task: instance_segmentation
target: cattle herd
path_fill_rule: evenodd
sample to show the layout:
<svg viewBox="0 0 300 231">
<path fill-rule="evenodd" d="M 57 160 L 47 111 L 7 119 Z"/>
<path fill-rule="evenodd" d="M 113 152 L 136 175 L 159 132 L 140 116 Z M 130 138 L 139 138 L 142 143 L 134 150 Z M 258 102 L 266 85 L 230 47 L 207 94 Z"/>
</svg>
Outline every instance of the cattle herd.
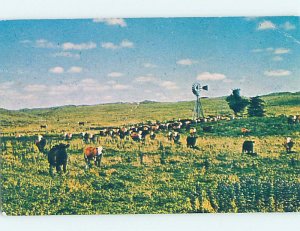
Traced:
<svg viewBox="0 0 300 231">
<path fill-rule="evenodd" d="M 147 137 L 155 141 L 157 132 L 163 132 L 166 136 L 169 142 L 172 142 L 177 145 L 182 145 L 180 134 L 185 131 L 189 134 L 186 139 L 187 148 L 198 149 L 196 145 L 197 137 L 197 132 L 196 127 L 197 123 L 202 123 L 223 120 L 231 120 L 235 117 L 225 117 L 219 116 L 215 117 L 210 117 L 196 120 L 186 119 L 181 119 L 170 121 L 163 123 L 158 122 L 146 124 L 143 123 L 129 126 L 99 128 L 98 134 L 94 134 L 87 132 L 83 132 L 80 134 L 64 133 L 62 138 L 66 141 L 71 140 L 73 136 L 80 136 L 86 144 L 98 144 L 99 137 L 109 137 L 112 139 L 129 140 L 131 139 L 136 142 L 139 142 L 144 145 Z M 49 171 L 52 176 L 53 174 L 53 167 L 55 167 L 57 172 L 61 172 L 61 166 L 63 167 L 63 171 L 66 173 L 68 156 L 66 150 L 70 145 L 61 143 L 52 147 L 49 152 L 45 151 L 45 147 L 47 142 L 43 136 L 39 135 L 35 143 L 40 152 L 47 154 L 50 169 Z M 91 168 L 91 161 L 93 161 L 96 166 L 100 167 L 101 161 L 103 154 L 103 147 L 101 146 L 95 147 L 89 146 L 84 149 L 84 160 L 86 164 L 86 169 Z M 250 154 L 254 156 L 258 154 L 254 150 L 254 145 L 255 141 L 249 140 L 245 140 L 242 145 L 242 153 Z M 283 145 L 287 152 L 287 153 L 291 153 L 294 142 L 290 137 L 287 137 Z M 203 131 L 208 132 L 212 130 L 213 126 L 202 126 Z M 288 117 L 288 121 L 290 124 L 290 119 L 292 118 L 295 123 L 299 122 L 299 117 Z M 242 127 L 241 132 L 243 135 L 249 133 L 250 130 Z M 84 126 L 84 122 L 79 122 L 79 126 Z"/>
</svg>

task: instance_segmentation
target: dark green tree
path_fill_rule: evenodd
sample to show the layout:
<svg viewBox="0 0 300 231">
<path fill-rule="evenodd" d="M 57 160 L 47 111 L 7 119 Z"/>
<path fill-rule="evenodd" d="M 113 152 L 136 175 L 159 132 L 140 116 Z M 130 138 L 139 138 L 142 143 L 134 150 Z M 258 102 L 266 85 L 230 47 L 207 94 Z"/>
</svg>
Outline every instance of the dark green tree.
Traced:
<svg viewBox="0 0 300 231">
<path fill-rule="evenodd" d="M 234 89 L 233 91 L 232 89 L 232 94 L 226 98 L 226 100 L 230 108 L 231 109 L 232 109 L 235 115 L 236 115 L 241 112 L 243 112 L 243 111 L 248 104 L 249 103 L 248 100 L 240 96 L 240 89 Z"/>
<path fill-rule="evenodd" d="M 265 115 L 265 111 L 264 108 L 265 102 L 258 96 L 250 98 L 250 101 L 248 109 L 248 113 L 249 117 L 263 117 Z"/>
</svg>

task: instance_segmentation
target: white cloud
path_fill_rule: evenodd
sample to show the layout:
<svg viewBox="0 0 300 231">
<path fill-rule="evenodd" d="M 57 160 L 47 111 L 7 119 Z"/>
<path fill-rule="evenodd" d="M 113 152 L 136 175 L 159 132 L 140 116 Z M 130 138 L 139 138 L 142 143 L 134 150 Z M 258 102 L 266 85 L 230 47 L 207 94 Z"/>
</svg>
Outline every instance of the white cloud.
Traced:
<svg viewBox="0 0 300 231">
<path fill-rule="evenodd" d="M 35 46 L 39 48 L 55 48 L 60 46 L 54 44 L 54 43 L 47 41 L 49 40 L 42 39 L 37 40 L 35 42 Z"/>
<path fill-rule="evenodd" d="M 59 66 L 55 66 L 57 67 L 54 67 L 50 69 L 49 68 L 49 72 L 56 74 L 60 74 L 64 73 L 64 68 Z"/>
<path fill-rule="evenodd" d="M 197 79 L 198 80 L 209 80 L 213 81 L 222 80 L 226 79 L 226 76 L 224 74 L 218 73 L 202 72 L 204 73 L 198 74 Z"/>
<path fill-rule="evenodd" d="M 81 80 L 80 83 L 85 84 L 91 84 L 92 85 L 97 83 L 98 82 L 94 79 L 90 78 L 88 78 Z"/>
<path fill-rule="evenodd" d="M 21 40 L 20 43 L 25 44 L 31 43 L 31 40 Z"/>
<path fill-rule="evenodd" d="M 259 23 L 259 24 L 257 28 L 257 30 L 266 30 L 275 29 L 276 27 L 277 26 L 270 21 L 265 20 L 265 21 Z"/>
<path fill-rule="evenodd" d="M 24 89 L 25 91 L 30 92 L 41 92 L 46 90 L 47 88 L 47 86 L 42 84 L 30 84 L 24 87 Z"/>
<path fill-rule="evenodd" d="M 105 83 L 112 85 L 116 84 L 116 81 L 114 80 L 110 80 Z"/>
<path fill-rule="evenodd" d="M 178 60 L 176 63 L 180 65 L 190 66 L 191 65 L 197 63 L 197 61 L 189 59 L 180 59 L 182 60 Z"/>
<path fill-rule="evenodd" d="M 55 53 L 51 56 L 58 57 L 63 57 L 74 58 L 79 59 L 80 57 L 80 55 L 75 53 L 67 52 L 57 52 L 59 53 Z"/>
<path fill-rule="evenodd" d="M 275 48 L 274 54 L 283 54 L 290 53 L 290 49 L 284 48 L 277 48 L 276 50 Z"/>
<path fill-rule="evenodd" d="M 266 71 L 265 70 L 264 75 L 269 76 L 287 76 L 291 75 L 291 72 L 288 70 L 278 69 L 280 70 L 272 70 Z"/>
<path fill-rule="evenodd" d="M 128 48 L 132 48 L 134 47 L 134 43 L 128 40 L 123 40 L 119 43 L 121 44 L 115 44 L 111 42 L 105 42 L 101 43 L 101 47 L 107 49 L 111 49 L 115 50 L 113 49 Z"/>
<path fill-rule="evenodd" d="M 147 68 L 153 68 L 157 67 L 157 65 L 150 63 L 144 63 L 143 66 Z"/>
<path fill-rule="evenodd" d="M 69 68 L 67 72 L 70 73 L 81 73 L 83 69 L 81 68 L 83 67 L 75 66 L 71 66 L 73 67 Z"/>
<path fill-rule="evenodd" d="M 0 90 L 6 90 L 11 88 L 15 83 L 11 81 L 6 81 L 8 82 L 4 82 L 0 84 Z"/>
<path fill-rule="evenodd" d="M 295 25 L 290 23 L 291 22 L 286 21 L 288 22 L 284 22 L 286 23 L 280 25 L 281 29 L 282 27 L 283 29 L 289 31 L 287 30 L 292 30 L 296 29 L 296 26 Z"/>
<path fill-rule="evenodd" d="M 62 49 L 65 50 L 84 50 L 93 49 L 97 47 L 97 46 L 94 42 L 84 43 L 76 44 L 69 42 L 65 43 L 62 44 Z"/>
<path fill-rule="evenodd" d="M 175 82 L 169 81 L 163 81 L 159 83 L 160 86 L 166 89 L 170 90 L 174 90 L 179 88 Z"/>
<path fill-rule="evenodd" d="M 119 90 L 125 90 L 131 88 L 129 85 L 117 84 L 116 84 L 112 86 L 114 88 L 112 89 Z"/>
<path fill-rule="evenodd" d="M 271 59 L 274 61 L 282 61 L 284 59 L 280 56 L 275 56 Z"/>
<path fill-rule="evenodd" d="M 140 76 L 136 78 L 135 77 L 135 81 L 139 83 L 143 83 L 156 82 L 156 78 L 155 78 L 151 76 Z"/>
<path fill-rule="evenodd" d="M 108 74 L 108 77 L 114 77 L 112 78 L 119 77 L 120 77 L 124 75 L 123 73 L 119 72 L 112 72 Z"/>
<path fill-rule="evenodd" d="M 119 48 L 118 45 L 113 44 L 115 43 L 109 42 L 105 42 L 101 44 L 101 47 L 107 49 L 115 49 Z"/>
<path fill-rule="evenodd" d="M 99 23 L 105 23 L 107 25 L 115 26 L 126 27 L 127 25 L 124 19 L 120 18 L 97 18 L 92 20 L 94 21 L 92 22 Z"/>
<path fill-rule="evenodd" d="M 124 40 L 120 43 L 120 47 L 127 48 L 133 48 L 134 46 L 133 42 L 132 42 L 128 40 Z"/>
</svg>

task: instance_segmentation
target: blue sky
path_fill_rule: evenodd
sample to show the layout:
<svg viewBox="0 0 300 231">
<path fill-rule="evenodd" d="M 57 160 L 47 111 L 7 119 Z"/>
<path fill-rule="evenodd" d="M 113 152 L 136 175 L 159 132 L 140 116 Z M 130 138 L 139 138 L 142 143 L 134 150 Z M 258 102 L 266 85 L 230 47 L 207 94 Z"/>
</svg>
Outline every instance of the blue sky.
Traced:
<svg viewBox="0 0 300 231">
<path fill-rule="evenodd" d="M 121 19 L 45 20 L 0 21 L 0 107 L 11 109 L 46 107 L 73 104 L 92 104 L 118 102 L 128 102 L 148 100 L 163 101 L 171 101 L 194 100 L 190 85 L 197 81 L 204 85 L 209 85 L 209 91 L 203 92 L 203 96 L 213 97 L 227 95 L 235 88 L 240 88 L 243 95 L 252 96 L 283 91 L 300 91 L 300 38 L 299 17 L 263 17 L 255 18 L 234 17 L 230 18 L 153 18 Z"/>
</svg>

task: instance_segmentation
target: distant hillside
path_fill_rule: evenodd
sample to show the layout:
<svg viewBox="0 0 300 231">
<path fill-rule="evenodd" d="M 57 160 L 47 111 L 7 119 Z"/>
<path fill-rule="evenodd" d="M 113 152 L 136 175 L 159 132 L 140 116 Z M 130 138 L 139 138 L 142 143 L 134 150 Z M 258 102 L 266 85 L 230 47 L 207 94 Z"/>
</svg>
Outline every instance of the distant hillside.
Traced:
<svg viewBox="0 0 300 231">
<path fill-rule="evenodd" d="M 0 109 L 0 128 L 8 128 L 16 124 L 21 125 L 26 129 L 39 129 L 39 124 L 52 124 L 52 128 L 61 127 L 66 127 L 70 125 L 77 126 L 79 121 L 84 121 L 93 126 L 111 126 L 149 121 L 153 121 L 158 120 L 163 121 L 175 118 L 192 118 L 193 115 L 194 101 L 170 102 L 155 102 L 146 100 L 140 103 L 121 103 L 90 105 L 89 106 L 83 105 L 78 106 L 70 105 L 58 107 L 30 109 L 24 109 L 16 111 L 12 110 Z M 300 92 L 296 93 L 275 93 L 263 96 L 261 97 L 266 103 L 266 108 L 267 115 L 275 115 L 286 114 L 288 115 L 300 113 Z M 228 114 L 233 114 L 223 96 L 216 98 L 211 98 L 201 99 L 205 115 Z M 27 125 L 31 124 L 32 128 Z"/>
</svg>

